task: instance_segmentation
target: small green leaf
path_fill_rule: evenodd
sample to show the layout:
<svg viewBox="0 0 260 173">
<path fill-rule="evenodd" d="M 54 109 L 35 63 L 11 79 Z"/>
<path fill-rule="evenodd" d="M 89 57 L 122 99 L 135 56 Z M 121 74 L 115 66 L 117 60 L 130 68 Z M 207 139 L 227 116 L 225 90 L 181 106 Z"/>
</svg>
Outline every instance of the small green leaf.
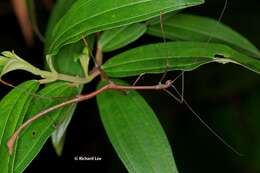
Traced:
<svg viewBox="0 0 260 173">
<path fill-rule="evenodd" d="M 123 47 L 133 42 L 143 35 L 147 29 L 145 24 L 137 23 L 135 24 L 133 24 L 117 28 L 105 31 L 102 34 L 99 41 L 99 44 L 103 52 L 109 52 Z"/>
<path fill-rule="evenodd" d="M 159 23 L 152 25 L 148 26 L 147 33 L 151 35 L 162 37 L 164 35 L 166 38 L 174 40 L 200 41 L 210 42 L 223 43 L 227 44 L 234 48 L 244 52 L 251 56 L 260 57 L 260 53 L 258 49 L 244 37 L 229 27 L 215 20 L 210 18 L 193 15 L 181 14 L 171 16 L 170 18 L 164 18 L 163 25 L 164 32 L 163 34 L 161 30 L 161 24 Z"/>
<path fill-rule="evenodd" d="M 51 139 L 52 139 L 52 143 L 57 154 L 57 155 L 61 156 L 62 154 L 63 149 L 66 135 L 66 131 L 69 124 L 71 120 L 77 105 L 75 104 L 71 106 L 70 107 L 65 113 L 67 114 L 62 116 L 64 116 L 64 120 L 63 121 L 59 126 L 52 134 Z"/>
<path fill-rule="evenodd" d="M 66 137 L 66 133 L 67 127 L 65 128 L 61 128 L 65 130 L 60 132 L 62 133 L 59 132 L 59 129 L 62 129 L 60 128 L 53 133 L 52 136 L 52 144 L 54 148 L 56 153 L 58 156 L 62 156 L 62 154 L 65 142 Z M 69 121 L 71 120 L 70 118 Z"/>
<path fill-rule="evenodd" d="M 23 172 L 23 171 L 35 157 L 41 149 L 46 141 L 56 129 L 60 125 L 62 124 L 67 117 L 69 111 L 70 113 L 73 106 L 74 105 L 70 105 L 58 110 L 54 111 L 50 113 L 38 120 L 32 123 L 32 124 L 22 131 L 17 141 L 17 148 L 15 162 L 15 167 L 14 172 L 17 173 Z M 62 102 L 75 96 L 79 91 L 79 89 L 71 86 L 67 83 L 63 82 L 55 82 L 57 83 L 50 84 L 43 89 L 39 92 L 37 94 L 34 98 L 27 115 L 26 114 L 25 120 L 26 120 L 43 110 L 50 107 Z"/>
<path fill-rule="evenodd" d="M 84 46 L 82 42 L 77 42 L 77 43 L 64 46 L 58 54 L 54 57 L 52 57 L 53 63 L 56 70 L 57 71 L 60 73 L 72 75 L 75 75 L 83 77 L 84 73 L 80 63 L 80 57 L 84 48 Z"/>
<path fill-rule="evenodd" d="M 24 70 L 36 75 L 42 76 L 45 75 L 45 72 L 44 72 L 30 64 L 30 63 L 24 60 L 17 55 L 13 52 L 7 51 L 5 51 L 1 53 L 4 56 L 0 56 L 0 78 L 4 75 L 12 71 L 17 70 Z"/>
<path fill-rule="evenodd" d="M 79 41 L 83 37 L 99 31 L 102 31 L 146 20 L 160 15 L 160 11 L 165 13 L 201 4 L 205 1 L 201 0 L 184 0 L 180 1 L 172 0 L 126 0 L 122 1 L 114 0 L 105 0 L 105 4 L 103 0 L 77 0 L 55 26 L 52 34 L 48 35 L 46 43 L 47 47 L 47 54 L 57 54 L 61 47 L 65 45 Z"/>
<path fill-rule="evenodd" d="M 103 125 L 111 142 L 119 157 L 127 169 L 131 173 L 148 173 L 152 172 L 173 173 L 178 173 L 169 143 L 159 121 L 153 111 L 143 98 L 136 91 L 132 91 L 127 94 L 121 91 L 105 91 L 97 96 L 97 101 Z M 113 82 L 123 85 L 127 85 L 126 83 L 117 80 Z M 106 83 L 102 82 L 99 84 L 99 88 Z"/>
<path fill-rule="evenodd" d="M 167 70 L 171 71 L 176 70 L 190 71 L 195 69 L 202 65 L 213 62 L 218 62 L 224 64 L 231 62 L 232 63 L 238 64 L 255 72 L 259 74 L 260 72 L 260 60 L 242 54 L 234 50 L 227 46 L 213 43 L 191 42 L 173 42 L 152 44 L 139 47 L 122 53 L 108 60 L 102 67 L 109 77 L 124 77 L 138 75 L 144 73 L 163 73 Z"/>
<path fill-rule="evenodd" d="M 1 172 L 5 173 L 12 172 L 13 172 L 14 162 L 14 155 L 10 155 L 7 148 L 7 142 L 12 135 L 16 129 L 16 128 L 20 126 L 23 121 L 24 117 L 27 112 L 32 100 L 32 96 L 31 93 L 33 93 L 37 91 L 39 84 L 37 81 L 33 80 L 34 81 L 28 81 L 21 84 L 15 88 L 10 92 L 1 100 L 0 105 L 0 120 L 1 118 L 0 125 L 0 159 L 1 157 L 0 166 Z M 14 147 L 14 151 L 16 151 L 16 144 Z"/>
</svg>

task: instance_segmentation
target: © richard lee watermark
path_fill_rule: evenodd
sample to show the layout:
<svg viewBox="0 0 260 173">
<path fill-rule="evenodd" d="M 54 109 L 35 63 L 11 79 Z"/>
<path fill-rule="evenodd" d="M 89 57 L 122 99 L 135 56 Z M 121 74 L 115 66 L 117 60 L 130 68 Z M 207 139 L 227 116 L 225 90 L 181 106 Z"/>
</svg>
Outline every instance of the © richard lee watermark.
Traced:
<svg viewBox="0 0 260 173">
<path fill-rule="evenodd" d="M 101 161 L 102 159 L 102 157 L 98 156 L 75 156 L 74 159 L 76 161 Z"/>
</svg>

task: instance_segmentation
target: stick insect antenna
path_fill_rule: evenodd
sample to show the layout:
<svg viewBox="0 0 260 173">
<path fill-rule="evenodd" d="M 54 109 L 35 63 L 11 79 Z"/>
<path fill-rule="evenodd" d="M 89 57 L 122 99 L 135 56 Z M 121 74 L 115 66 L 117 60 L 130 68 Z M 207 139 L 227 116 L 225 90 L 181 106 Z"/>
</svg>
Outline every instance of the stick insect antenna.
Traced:
<svg viewBox="0 0 260 173">
<path fill-rule="evenodd" d="M 161 12 L 160 13 L 160 28 L 162 35 L 163 43 L 166 43 L 166 39 L 164 30 L 163 19 L 163 14 L 165 13 Z M 163 83 L 161 82 L 166 78 L 168 71 L 168 67 L 169 69 L 168 64 L 168 59 L 166 59 L 166 67 L 165 71 L 160 80 L 159 83 Z M 169 54 L 169 52 L 167 51 L 168 56 Z"/>
<path fill-rule="evenodd" d="M 216 28 L 220 23 L 221 21 L 224 16 L 225 11 L 227 10 L 228 4 L 228 0 L 225 0 L 225 2 L 223 8 L 222 8 L 220 16 L 219 15 L 218 21 L 216 25 Z M 211 39 L 212 41 L 212 36 L 210 36 L 207 41 L 207 43 L 210 43 Z"/>
<path fill-rule="evenodd" d="M 55 97 L 56 96 L 46 96 L 34 93 L 29 93 L 31 96 L 36 97 L 42 99 L 48 100 L 57 99 L 63 99 L 68 97 L 59 96 Z M 0 79 L 0 83 L 2 83 L 2 84 L 11 88 L 16 88 L 17 90 L 16 86 L 10 83 L 5 81 L 2 79 Z M 28 91 L 23 89 L 19 89 L 20 92 L 25 92 L 27 93 Z"/>
</svg>

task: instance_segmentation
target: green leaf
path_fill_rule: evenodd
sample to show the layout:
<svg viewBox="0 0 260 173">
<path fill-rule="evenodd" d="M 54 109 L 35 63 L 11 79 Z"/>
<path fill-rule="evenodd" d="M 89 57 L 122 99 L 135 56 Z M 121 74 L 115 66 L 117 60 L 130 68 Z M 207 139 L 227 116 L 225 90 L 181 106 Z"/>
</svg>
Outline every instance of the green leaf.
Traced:
<svg viewBox="0 0 260 173">
<path fill-rule="evenodd" d="M 77 0 L 67 12 L 60 20 L 55 26 L 53 31 L 47 39 L 47 54 L 56 54 L 62 46 L 72 43 L 76 42 L 85 36 L 97 32 L 135 23 L 149 19 L 156 16 L 159 16 L 161 11 L 165 13 L 201 4 L 203 3 L 203 0 L 184 0 L 180 1 L 172 0 L 126 0 L 122 1 L 114 0 L 106 0 L 105 2 L 102 0 Z"/>
<path fill-rule="evenodd" d="M 52 144 L 54 148 L 56 153 L 58 156 L 62 156 L 62 154 L 65 142 L 66 137 L 66 133 L 67 127 L 63 128 L 59 127 L 52 135 Z M 72 117 L 70 117 L 70 119 L 64 121 L 69 122 L 70 122 Z M 64 126 L 63 124 L 60 126 Z"/>
<path fill-rule="evenodd" d="M 8 73 L 15 70 L 24 70 L 36 75 L 40 75 L 42 74 L 41 70 L 35 67 L 26 61 L 21 58 L 13 52 L 7 51 L 5 51 L 1 53 L 3 56 L 0 55 L 0 78 L 7 73 Z"/>
<path fill-rule="evenodd" d="M 142 173 L 149 172 L 178 173 L 169 143 L 159 121 L 153 111 L 143 98 L 136 91 L 132 91 L 126 94 L 126 93 L 118 91 L 105 91 L 97 96 L 97 101 L 102 121 L 108 136 L 115 150 L 129 172 Z M 127 85 L 126 83 L 117 80 L 113 82 L 123 85 Z M 100 87 L 106 83 L 102 82 L 98 85 Z"/>
<path fill-rule="evenodd" d="M 61 73 L 73 75 L 78 76 L 85 76 L 83 68 L 86 70 L 88 68 L 86 63 L 85 65 L 84 63 L 85 67 L 80 64 L 80 59 L 84 53 L 85 46 L 84 48 L 83 42 L 79 41 L 79 42 L 72 44 L 64 46 L 61 50 L 53 59 L 54 66 L 57 71 Z M 68 114 L 66 119 L 60 126 L 52 135 L 52 142 L 57 154 L 61 156 L 62 149 L 64 144 L 64 140 L 67 127 L 69 124 L 75 110 L 75 107 L 73 110 L 73 108 L 66 114 Z M 93 35 L 86 37 L 87 43 L 88 41 L 88 46 L 90 46 L 90 52 L 93 48 L 94 43 L 94 39 Z M 79 90 L 77 94 L 77 95 L 81 93 L 83 86 L 80 86 Z M 87 70 L 86 73 L 88 73 Z M 76 108 L 76 103 L 75 106 Z"/>
<path fill-rule="evenodd" d="M 164 14 L 165 13 L 161 13 L 161 15 L 153 18 L 145 22 L 146 25 L 148 25 L 148 27 L 152 25 L 160 24 L 161 26 L 161 20 L 163 23 L 166 19 L 167 21 L 169 17 L 170 18 L 179 13 L 181 10 L 177 10 L 175 11 Z"/>
<path fill-rule="evenodd" d="M 78 43 L 68 45 L 63 47 L 59 53 L 53 58 L 55 69 L 59 72 L 66 74 L 81 76 L 83 76 L 84 73 L 81 66 L 79 62 L 79 59 L 81 55 L 84 48 L 82 43 L 78 41 Z M 52 143 L 54 148 L 56 152 L 59 156 L 62 154 L 63 147 L 66 134 L 66 130 L 70 122 L 75 110 L 76 106 L 76 104 L 75 104 L 65 113 L 68 115 L 63 115 L 66 117 L 64 121 L 53 133 L 51 139 L 52 137 Z M 83 87 L 81 86 L 78 91 L 77 95 L 81 93 Z"/>
<path fill-rule="evenodd" d="M 66 111 L 66 115 L 64 115 L 64 120 L 54 132 L 53 132 L 51 137 L 53 146 L 55 150 L 57 155 L 60 156 L 62 155 L 62 150 L 63 152 L 64 145 L 66 134 L 67 128 L 71 120 L 77 105 L 78 104 L 74 104 L 74 105 L 70 107 L 70 109 Z"/>
<path fill-rule="evenodd" d="M 32 100 L 32 96 L 31 93 L 33 93 L 37 91 L 39 84 L 37 81 L 33 80 L 34 81 L 28 81 L 21 84 L 15 88 L 10 92 L 1 100 L 0 105 L 0 120 L 1 118 L 0 125 L 0 159 L 1 157 L 0 166 L 1 172 L 5 173 L 12 172 L 13 172 L 14 164 L 14 155 L 10 155 L 7 148 L 7 142 L 12 135 L 16 129 L 16 128 L 20 126 L 23 121 L 24 117 L 27 112 Z M 14 147 L 14 153 L 16 150 L 16 144 Z"/>
<path fill-rule="evenodd" d="M 258 49 L 244 37 L 229 27 L 215 20 L 210 18 L 193 15 L 181 14 L 171 16 L 163 21 L 163 26 L 164 32 L 163 34 L 161 30 L 161 24 L 159 23 L 152 25 L 148 26 L 147 33 L 151 35 L 156 36 L 163 37 L 164 33 L 165 38 L 176 40 L 198 41 L 209 42 L 224 43 L 229 45 L 234 48 L 244 52 L 251 56 L 260 57 L 260 53 Z"/>
<path fill-rule="evenodd" d="M 195 69 L 202 65 L 213 62 L 217 62 L 225 64 L 230 62 L 241 65 L 259 74 L 260 72 L 260 60 L 244 55 L 234 50 L 227 46 L 213 43 L 191 42 L 173 42 L 152 44 L 144 46 L 138 47 L 120 54 L 108 60 L 102 67 L 109 77 L 124 77 L 138 75 L 144 73 L 163 73 L 167 70 L 171 71 L 176 70 L 190 71 Z"/>
<path fill-rule="evenodd" d="M 51 33 L 52 33 L 55 26 L 58 22 L 64 15 L 69 9 L 76 0 L 57 0 L 55 5 L 53 9 L 49 19 L 48 22 L 45 37 L 46 35 L 46 38 L 50 37 Z"/>
<path fill-rule="evenodd" d="M 77 75 L 83 77 L 84 73 L 79 60 L 81 55 L 84 48 L 84 46 L 82 42 L 77 42 L 77 43 L 64 46 L 61 50 L 56 56 L 52 58 L 55 69 L 60 73 L 72 75 Z"/>
<path fill-rule="evenodd" d="M 16 154 L 15 163 L 15 167 L 14 172 L 17 173 L 23 172 L 23 171 L 35 157 L 41 149 L 46 141 L 51 135 L 63 122 L 67 117 L 68 113 L 73 109 L 73 105 L 69 105 L 61 109 L 54 111 L 50 113 L 38 120 L 32 123 L 32 124 L 22 131 L 17 141 L 18 148 Z M 41 111 L 45 110 L 45 109 L 55 105 L 73 97 L 79 92 L 79 89 L 71 86 L 67 83 L 63 82 L 58 82 L 56 83 L 50 84 L 44 88 L 39 92 L 38 92 L 31 105 L 28 113 L 24 119 L 28 119 Z"/>
<path fill-rule="evenodd" d="M 82 67 L 80 63 L 80 58 L 83 53 L 84 47 L 83 43 L 80 40 L 79 42 L 72 44 L 64 46 L 61 50 L 53 59 L 54 66 L 56 70 L 60 73 L 72 75 L 77 76 L 84 76 L 84 73 Z M 75 110 L 76 109 L 72 109 L 66 113 L 69 115 L 66 115 L 67 117 L 57 130 L 56 129 L 52 135 L 52 142 L 56 152 L 59 155 L 61 155 L 62 150 L 64 142 L 65 135 L 67 127 L 69 124 Z M 94 42 L 94 37 L 89 37 L 85 38 L 87 39 L 89 46 L 92 46 Z M 79 92 L 76 94 L 80 94 L 83 88 L 84 87 L 80 87 Z M 87 65 L 86 63 L 85 66 Z"/>
<path fill-rule="evenodd" d="M 84 73 L 81 65 L 79 60 L 83 52 L 84 46 L 82 41 L 79 41 L 79 42 L 72 44 L 64 46 L 59 52 L 56 56 L 52 57 L 53 64 L 56 71 L 60 73 L 78 76 L 84 76 Z M 71 107 L 71 109 L 67 111 L 67 115 L 65 115 L 65 119 L 57 129 L 53 132 L 51 137 L 53 146 L 57 154 L 60 155 L 62 154 L 67 128 L 69 124 L 75 110 L 76 106 L 76 104 Z M 76 0 L 62 0 L 58 0 L 56 3 L 51 15 L 50 19 L 49 19 L 47 28 L 46 37 L 49 37 L 53 31 L 53 29 L 56 24 L 72 5 Z M 92 36 L 88 36 L 90 37 L 86 38 L 90 47 L 90 50 L 92 50 L 94 42 L 94 37 Z M 82 88 L 81 86 L 77 94 L 81 93 Z"/>
<path fill-rule="evenodd" d="M 83 76 L 84 73 L 80 63 L 79 60 L 80 57 L 84 48 L 82 42 L 76 42 L 78 43 L 68 45 L 63 47 L 61 50 L 53 59 L 54 66 L 57 71 L 61 73 L 79 76 Z M 70 109 L 66 111 L 66 115 L 64 115 L 65 119 L 64 120 L 57 129 L 53 132 L 51 137 L 53 146 L 56 152 L 59 156 L 62 154 L 63 147 L 65 139 L 66 133 L 67 128 L 75 111 L 76 105 L 75 103 Z M 83 88 L 84 87 L 80 87 L 78 91 L 74 96 L 80 94 Z"/>
<path fill-rule="evenodd" d="M 138 23 L 134 23 L 136 24 L 133 24 L 117 28 L 105 31 L 102 34 L 99 41 L 99 44 L 103 52 L 109 52 L 123 47 L 133 42 L 143 35 L 145 32 L 147 28 L 145 24 Z"/>
</svg>

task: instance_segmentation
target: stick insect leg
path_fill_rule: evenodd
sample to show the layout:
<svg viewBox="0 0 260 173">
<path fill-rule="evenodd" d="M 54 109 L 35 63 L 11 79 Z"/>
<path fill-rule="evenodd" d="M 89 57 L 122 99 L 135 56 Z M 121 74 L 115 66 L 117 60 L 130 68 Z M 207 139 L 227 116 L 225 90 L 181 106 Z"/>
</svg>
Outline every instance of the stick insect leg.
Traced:
<svg viewBox="0 0 260 173">
<path fill-rule="evenodd" d="M 132 86 L 136 86 L 136 85 L 145 74 L 146 73 L 141 73 L 135 80 L 132 85 Z M 130 91 L 125 91 L 125 94 L 129 94 Z"/>
<path fill-rule="evenodd" d="M 164 29 L 163 20 L 163 16 L 164 12 L 162 12 L 164 11 L 160 12 L 160 28 L 162 35 L 163 42 L 166 43 L 166 39 Z M 159 82 L 160 85 L 165 78 L 166 78 L 168 71 L 169 68 L 168 59 L 166 59 L 166 68 L 165 72 L 162 76 Z M 169 52 L 168 53 L 169 55 Z"/>
<path fill-rule="evenodd" d="M 171 86 L 173 86 L 173 83 L 178 79 L 181 77 L 182 77 L 182 87 L 181 92 L 182 90 L 181 94 L 182 93 L 180 96 L 180 98 L 179 98 L 172 93 L 168 90 L 167 89 L 163 89 L 163 90 L 176 100 L 178 103 L 182 104 L 183 103 L 184 93 L 184 72 L 183 72 L 176 77 L 176 78 L 171 81 Z"/>
<path fill-rule="evenodd" d="M 159 84 L 161 84 L 166 77 L 168 72 L 168 62 L 166 62 L 166 69 L 159 81 Z"/>
<path fill-rule="evenodd" d="M 136 79 L 132 85 L 132 86 L 136 86 L 136 85 L 145 74 L 146 73 L 141 73 Z"/>
<path fill-rule="evenodd" d="M 244 156 L 239 152 L 232 146 L 227 142 L 215 131 L 202 119 L 198 113 L 196 113 L 196 112 L 184 98 L 184 97 L 181 98 L 184 100 L 182 100 L 185 105 L 199 121 L 218 139 L 227 147 L 233 152 L 239 156 Z M 180 97 L 182 96 L 181 94 L 173 84 L 171 86 Z M 167 93 L 175 99 L 176 99 L 176 95 L 175 97 L 172 93 L 168 92 Z"/>
<path fill-rule="evenodd" d="M 226 10 L 227 10 L 228 4 L 228 0 L 225 0 L 224 6 L 223 7 L 221 11 L 221 13 L 217 21 L 219 21 L 216 23 L 216 27 L 220 24 Z M 211 41 L 212 40 L 212 36 L 210 36 L 207 41 L 207 43 L 208 45 Z"/>
<path fill-rule="evenodd" d="M 166 43 L 166 39 L 164 30 L 163 19 L 164 12 L 162 10 L 160 13 L 160 28 L 162 35 L 163 42 Z M 162 76 L 159 82 L 160 85 L 165 78 L 166 78 L 168 71 L 169 68 L 168 59 L 166 61 L 166 68 L 165 72 Z M 134 84 L 135 85 L 140 78 L 144 75 L 144 73 L 139 76 Z"/>
<path fill-rule="evenodd" d="M 136 86 L 136 85 L 141 79 L 145 74 L 146 73 L 141 73 L 135 80 L 132 85 L 132 86 Z M 125 91 L 125 94 L 129 94 L 130 91 Z"/>
<path fill-rule="evenodd" d="M 182 79 L 181 84 L 181 103 L 183 103 L 184 99 L 184 94 L 185 82 L 185 78 L 184 71 L 182 71 L 181 76 L 182 77 L 181 81 Z"/>
</svg>

